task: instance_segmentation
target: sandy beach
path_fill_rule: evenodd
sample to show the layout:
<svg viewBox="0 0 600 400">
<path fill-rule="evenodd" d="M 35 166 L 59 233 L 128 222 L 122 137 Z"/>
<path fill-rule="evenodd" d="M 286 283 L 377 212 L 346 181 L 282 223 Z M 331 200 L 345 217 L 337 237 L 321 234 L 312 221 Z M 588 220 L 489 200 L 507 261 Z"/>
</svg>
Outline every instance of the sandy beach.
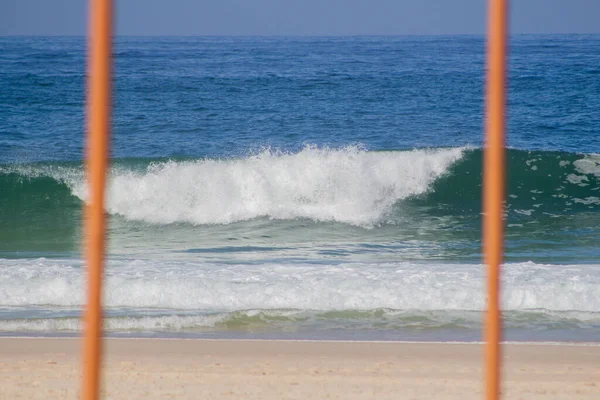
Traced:
<svg viewBox="0 0 600 400">
<path fill-rule="evenodd" d="M 470 344 L 340 342 L 171 340 L 136 339 L 109 339 L 106 343 L 103 398 L 108 399 L 365 399 L 482 399 L 482 357 L 480 345 Z M 539 345 L 507 345 L 505 353 L 505 399 L 600 399 L 600 346 Z M 75 339 L 16 339 L 0 338 L 0 399 L 78 399 L 80 382 L 80 341 Z"/>
</svg>

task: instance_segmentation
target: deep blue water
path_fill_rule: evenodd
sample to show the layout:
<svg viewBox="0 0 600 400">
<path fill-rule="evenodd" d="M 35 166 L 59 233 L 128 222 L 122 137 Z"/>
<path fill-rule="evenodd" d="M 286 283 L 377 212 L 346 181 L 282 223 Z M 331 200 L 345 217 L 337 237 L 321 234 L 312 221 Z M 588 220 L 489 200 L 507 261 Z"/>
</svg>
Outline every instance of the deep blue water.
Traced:
<svg viewBox="0 0 600 400">
<path fill-rule="evenodd" d="M 480 232 L 485 38 L 476 36 L 423 37 L 248 37 L 125 37 L 116 39 L 112 159 L 107 210 L 110 216 L 109 330 L 116 333 L 211 334 L 249 333 L 345 336 L 339 332 L 359 331 L 358 337 L 401 338 L 476 338 L 483 301 Z M 577 340 L 592 337 L 600 326 L 600 155 L 600 35 L 526 36 L 511 37 L 509 69 L 507 225 L 505 306 L 510 334 L 515 338 Z M 81 207 L 88 195 L 81 166 L 84 142 L 85 38 L 0 37 L 0 331 L 73 332 L 81 303 Z"/>
<path fill-rule="evenodd" d="M 337 147 L 359 142 L 371 150 L 408 149 L 416 147 L 481 146 L 483 106 L 484 38 L 475 36 L 447 37 L 264 38 L 118 38 L 115 47 L 115 97 L 113 153 L 115 157 L 243 156 L 251 149 L 264 146 L 297 150 L 307 143 Z M 510 42 L 509 146 L 529 150 L 558 150 L 578 152 L 599 152 L 598 139 L 600 91 L 600 36 L 560 36 L 515 36 Z M 0 96 L 1 140 L 0 159 L 24 162 L 81 158 L 85 67 L 84 38 L 0 38 L 2 89 Z"/>
</svg>

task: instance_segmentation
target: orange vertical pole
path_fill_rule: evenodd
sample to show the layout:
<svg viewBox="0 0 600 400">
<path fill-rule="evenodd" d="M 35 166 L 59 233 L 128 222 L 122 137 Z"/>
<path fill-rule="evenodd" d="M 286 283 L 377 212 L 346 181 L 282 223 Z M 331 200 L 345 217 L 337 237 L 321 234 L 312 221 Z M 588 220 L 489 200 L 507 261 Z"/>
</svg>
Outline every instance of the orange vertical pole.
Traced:
<svg viewBox="0 0 600 400">
<path fill-rule="evenodd" d="M 85 223 L 86 246 L 88 273 L 88 300 L 85 314 L 82 400 L 97 400 L 99 396 L 100 382 L 102 319 L 102 287 L 105 241 L 105 230 L 104 201 L 109 148 L 111 104 L 112 25 L 112 0 L 89 0 L 89 31 L 87 85 L 87 136 L 86 163 L 89 191 L 89 201 L 86 208 Z"/>
<path fill-rule="evenodd" d="M 486 319 L 486 349 L 485 353 L 486 377 L 486 391 L 488 400 L 498 400 L 500 396 L 501 364 L 501 349 L 500 345 L 502 328 L 501 324 L 500 301 L 500 265 L 502 261 L 504 229 L 503 214 L 503 204 L 505 196 L 505 113 L 506 97 L 505 93 L 506 73 L 507 23 L 507 0 L 489 0 L 489 9 L 487 55 L 486 121 L 486 145 L 484 157 L 484 221 L 483 232 L 485 259 L 488 269 L 488 299 Z"/>
</svg>

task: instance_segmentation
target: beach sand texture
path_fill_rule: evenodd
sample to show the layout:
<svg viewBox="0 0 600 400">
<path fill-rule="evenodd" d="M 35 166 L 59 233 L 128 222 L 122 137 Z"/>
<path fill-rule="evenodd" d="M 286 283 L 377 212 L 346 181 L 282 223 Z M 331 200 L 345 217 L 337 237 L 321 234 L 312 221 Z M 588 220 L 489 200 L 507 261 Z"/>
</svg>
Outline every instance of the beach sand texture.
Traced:
<svg viewBox="0 0 600 400">
<path fill-rule="evenodd" d="M 482 346 L 471 344 L 341 342 L 166 340 L 139 339 L 108 339 L 106 343 L 102 398 L 109 399 L 456 399 L 483 399 L 482 362 Z M 538 345 L 506 345 L 505 352 L 504 399 L 600 399 L 600 346 Z M 6 339 L 0 339 L 0 399 L 78 399 L 80 384 L 80 341 L 73 339 Z"/>
</svg>

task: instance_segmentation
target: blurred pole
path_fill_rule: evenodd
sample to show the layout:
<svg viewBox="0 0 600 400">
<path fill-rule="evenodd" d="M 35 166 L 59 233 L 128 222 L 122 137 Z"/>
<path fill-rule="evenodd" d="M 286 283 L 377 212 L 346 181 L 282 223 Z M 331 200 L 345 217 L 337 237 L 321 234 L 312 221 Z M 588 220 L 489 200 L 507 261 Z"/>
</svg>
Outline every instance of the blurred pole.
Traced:
<svg viewBox="0 0 600 400">
<path fill-rule="evenodd" d="M 100 373 L 102 349 L 102 286 L 105 243 L 105 231 L 104 198 L 109 149 L 109 143 L 111 116 L 111 74 L 112 52 L 112 0 L 89 0 L 89 26 L 87 78 L 87 135 L 86 164 L 89 192 L 89 199 L 85 215 L 85 231 L 88 274 L 88 299 L 84 322 L 84 343 L 82 400 L 98 400 L 100 391 Z"/>
<path fill-rule="evenodd" d="M 484 155 L 484 214 L 483 233 L 485 260 L 488 267 L 488 298 L 485 333 L 486 343 L 485 355 L 486 383 L 487 400 L 496 400 L 500 399 L 501 361 L 501 349 L 500 345 L 502 329 L 500 306 L 500 266 L 502 262 L 504 228 L 503 215 L 503 206 L 505 195 L 505 113 L 506 97 L 505 93 L 506 73 L 507 23 L 507 0 L 489 0 L 487 56 L 486 121 L 486 145 Z"/>
</svg>

